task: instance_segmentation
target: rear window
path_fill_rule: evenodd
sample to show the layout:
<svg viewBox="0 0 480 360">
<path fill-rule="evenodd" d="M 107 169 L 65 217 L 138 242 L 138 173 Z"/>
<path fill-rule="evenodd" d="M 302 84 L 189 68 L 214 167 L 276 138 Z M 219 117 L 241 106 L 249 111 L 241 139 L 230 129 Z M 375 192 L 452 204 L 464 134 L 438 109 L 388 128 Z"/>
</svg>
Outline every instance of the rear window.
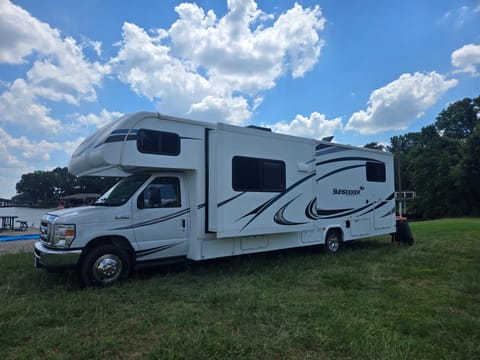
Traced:
<svg viewBox="0 0 480 360">
<path fill-rule="evenodd" d="M 385 182 L 386 180 L 386 173 L 385 164 L 382 162 L 367 162 L 366 165 L 366 177 L 367 181 L 372 182 Z"/>
</svg>

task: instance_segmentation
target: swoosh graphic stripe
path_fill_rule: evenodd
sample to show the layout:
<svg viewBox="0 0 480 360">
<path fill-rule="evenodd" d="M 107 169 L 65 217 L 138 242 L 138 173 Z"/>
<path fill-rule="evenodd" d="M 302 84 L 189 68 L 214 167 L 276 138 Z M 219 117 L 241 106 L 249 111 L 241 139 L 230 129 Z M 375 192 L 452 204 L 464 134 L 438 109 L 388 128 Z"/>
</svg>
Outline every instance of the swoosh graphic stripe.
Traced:
<svg viewBox="0 0 480 360">
<path fill-rule="evenodd" d="M 275 196 L 266 203 L 259 207 L 257 207 L 258 210 L 252 218 L 244 225 L 240 231 L 242 231 L 252 222 L 262 213 L 275 203 L 277 201 L 285 195 L 303 183 L 316 175 L 316 171 L 314 171 L 310 173 L 310 174 L 299 180 L 295 183 L 279 194 Z M 249 214 L 251 213 L 253 212 L 249 212 Z"/>
<path fill-rule="evenodd" d="M 391 208 L 393 209 L 389 211 L 384 215 L 380 217 L 383 218 L 384 218 L 389 216 L 393 214 L 395 214 L 395 208 Z"/>
<path fill-rule="evenodd" d="M 338 209 L 324 210 L 316 208 L 316 197 L 310 201 L 305 210 L 305 215 L 309 218 L 313 220 L 324 219 L 339 217 L 350 214 L 353 212 L 358 211 L 358 209 Z M 349 212 L 345 214 L 345 212 Z M 329 216 L 334 215 L 336 216 Z M 369 206 L 371 205 L 366 205 Z"/>
<path fill-rule="evenodd" d="M 315 155 L 318 156 L 323 156 L 329 154 L 345 151 L 349 150 L 347 149 L 345 149 L 336 147 L 334 148 L 327 148 L 317 151 L 316 151 Z"/>
<path fill-rule="evenodd" d="M 354 214 L 358 212 L 360 212 L 366 209 L 367 208 L 372 206 L 372 204 L 368 204 L 360 208 L 344 213 L 343 213 L 336 215 L 328 216 L 318 217 L 318 219 L 330 219 L 337 218 L 345 216 Z"/>
<path fill-rule="evenodd" d="M 245 192 L 243 192 L 241 193 L 236 195 L 217 204 L 217 207 L 221 207 L 228 203 L 245 194 Z"/>
<path fill-rule="evenodd" d="M 376 159 L 364 157 L 344 157 L 342 158 L 337 158 L 323 161 L 316 163 L 316 166 L 322 165 L 330 163 L 342 162 L 347 161 L 368 161 L 378 163 L 382 163 L 382 162 Z"/>
<path fill-rule="evenodd" d="M 295 200 L 303 194 L 299 195 L 288 202 L 278 210 L 274 216 L 274 222 L 281 225 L 299 225 L 306 224 L 306 222 L 293 222 L 288 220 L 284 217 L 284 213 L 287 207 Z"/>
<path fill-rule="evenodd" d="M 317 215 L 322 216 L 333 215 L 341 213 L 352 210 L 352 208 L 348 208 L 350 209 L 331 209 L 333 210 L 318 209 L 316 210 L 317 214 Z"/>
<path fill-rule="evenodd" d="M 180 242 L 176 242 L 178 243 L 175 243 L 164 245 L 157 247 L 149 249 L 147 249 L 139 251 L 136 252 L 136 257 L 139 258 L 153 254 L 157 252 L 163 251 L 178 245 L 180 244 Z"/>
<path fill-rule="evenodd" d="M 364 215 L 380 208 L 384 206 L 390 202 L 394 197 L 394 193 L 393 193 L 384 200 L 377 205 L 375 207 L 364 213 L 359 215 L 359 216 L 363 216 Z"/>
<path fill-rule="evenodd" d="M 150 220 L 145 221 L 138 223 L 118 228 L 110 229 L 113 230 L 120 230 L 131 229 L 146 226 L 170 220 L 177 217 L 184 215 L 190 212 L 190 209 L 185 209 L 162 217 Z"/>
</svg>

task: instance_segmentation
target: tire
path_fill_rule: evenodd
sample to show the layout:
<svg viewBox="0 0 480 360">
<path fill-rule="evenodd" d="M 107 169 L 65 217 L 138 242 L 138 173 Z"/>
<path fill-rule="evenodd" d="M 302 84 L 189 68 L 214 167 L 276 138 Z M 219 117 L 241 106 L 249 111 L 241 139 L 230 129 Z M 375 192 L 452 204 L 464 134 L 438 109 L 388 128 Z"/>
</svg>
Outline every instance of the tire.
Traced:
<svg viewBox="0 0 480 360">
<path fill-rule="evenodd" d="M 83 281 L 86 285 L 103 286 L 108 286 L 122 279 L 126 279 L 130 273 L 131 263 L 128 253 L 124 250 L 118 247 L 111 245 L 101 245 L 90 250 L 86 255 L 81 264 L 81 276 Z"/>
<path fill-rule="evenodd" d="M 342 239 L 340 234 L 339 231 L 335 230 L 329 230 L 326 237 L 325 242 L 325 246 L 326 250 L 330 253 L 336 253 L 341 249 L 342 245 Z"/>
</svg>

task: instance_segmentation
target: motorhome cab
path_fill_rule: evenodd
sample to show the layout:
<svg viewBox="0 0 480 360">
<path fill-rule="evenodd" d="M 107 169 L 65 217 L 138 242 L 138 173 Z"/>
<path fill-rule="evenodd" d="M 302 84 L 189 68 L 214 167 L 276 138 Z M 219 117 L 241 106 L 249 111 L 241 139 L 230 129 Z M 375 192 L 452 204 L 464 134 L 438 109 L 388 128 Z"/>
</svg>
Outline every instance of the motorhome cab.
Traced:
<svg viewBox="0 0 480 360">
<path fill-rule="evenodd" d="M 124 178 L 105 193 L 91 206 L 53 211 L 41 219 L 41 240 L 35 244 L 35 266 L 49 269 L 71 267 L 78 268 L 84 281 L 90 284 L 106 284 L 127 276 L 132 268 L 148 264 L 181 259 L 200 260 L 325 243 L 327 251 L 336 252 L 344 242 L 369 236 L 395 233 L 395 216 L 393 158 L 389 153 L 274 133 L 264 129 L 207 123 L 166 116 L 156 113 L 140 112 L 125 116 L 96 132 L 77 148 L 69 164 L 69 171 L 76 176 L 120 176 Z"/>
</svg>

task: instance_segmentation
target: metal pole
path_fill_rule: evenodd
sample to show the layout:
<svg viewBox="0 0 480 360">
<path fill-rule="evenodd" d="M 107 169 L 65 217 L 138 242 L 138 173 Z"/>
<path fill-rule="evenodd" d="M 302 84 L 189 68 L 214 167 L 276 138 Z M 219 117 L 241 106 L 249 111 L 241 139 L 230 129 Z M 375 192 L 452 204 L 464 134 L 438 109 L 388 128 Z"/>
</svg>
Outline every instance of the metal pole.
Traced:
<svg viewBox="0 0 480 360">
<path fill-rule="evenodd" d="M 399 215 L 402 216 L 403 216 L 402 206 L 403 202 L 402 189 L 401 182 L 401 178 L 400 153 L 397 147 L 397 179 L 399 198 L 400 196 L 399 205 Z"/>
</svg>

